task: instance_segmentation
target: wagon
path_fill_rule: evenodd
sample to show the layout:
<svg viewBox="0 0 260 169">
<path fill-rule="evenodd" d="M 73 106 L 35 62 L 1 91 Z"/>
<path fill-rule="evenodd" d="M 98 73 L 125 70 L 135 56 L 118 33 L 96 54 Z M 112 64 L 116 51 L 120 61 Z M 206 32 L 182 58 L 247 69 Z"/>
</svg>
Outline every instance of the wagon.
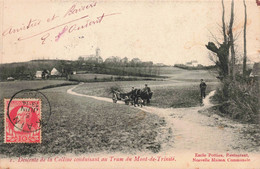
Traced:
<svg viewBox="0 0 260 169">
<path fill-rule="evenodd" d="M 129 93 L 124 93 L 116 91 L 114 91 L 112 97 L 113 103 L 117 103 L 118 100 L 124 101 L 126 105 L 130 105 L 129 104 L 133 105 L 134 103 L 133 99 L 131 98 Z"/>
</svg>

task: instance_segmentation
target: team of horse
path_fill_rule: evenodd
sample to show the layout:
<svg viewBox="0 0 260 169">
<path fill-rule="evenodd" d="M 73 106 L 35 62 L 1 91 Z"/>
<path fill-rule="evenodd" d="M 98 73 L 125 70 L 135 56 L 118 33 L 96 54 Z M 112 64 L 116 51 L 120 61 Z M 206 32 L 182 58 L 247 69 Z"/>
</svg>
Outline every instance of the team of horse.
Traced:
<svg viewBox="0 0 260 169">
<path fill-rule="evenodd" d="M 121 100 L 125 102 L 126 105 L 130 105 L 129 104 L 136 106 L 141 106 L 141 107 L 145 105 L 149 104 L 153 94 L 153 93 L 151 90 L 150 92 L 142 90 L 143 89 L 135 89 L 127 93 L 124 93 L 116 91 L 113 92 L 113 96 L 112 99 L 115 104 L 118 101 L 116 100 Z"/>
</svg>

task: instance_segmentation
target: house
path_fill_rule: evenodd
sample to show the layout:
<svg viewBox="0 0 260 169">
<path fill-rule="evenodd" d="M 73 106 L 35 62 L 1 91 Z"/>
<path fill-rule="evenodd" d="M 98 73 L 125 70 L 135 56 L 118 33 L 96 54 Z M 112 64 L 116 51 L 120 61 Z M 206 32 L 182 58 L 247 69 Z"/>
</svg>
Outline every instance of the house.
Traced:
<svg viewBox="0 0 260 169">
<path fill-rule="evenodd" d="M 60 76 L 62 74 L 55 68 L 54 67 L 51 71 L 51 76 Z"/>
<path fill-rule="evenodd" d="M 8 76 L 7 81 L 13 81 L 16 80 L 12 77 L 9 77 Z"/>
<path fill-rule="evenodd" d="M 42 72 L 44 71 L 36 71 L 35 78 L 38 79 L 42 79 Z"/>
<path fill-rule="evenodd" d="M 83 55 L 85 56 L 81 56 L 79 57 L 83 58 L 84 61 L 96 63 L 102 63 L 103 61 L 102 57 L 101 56 L 89 55 Z"/>
<path fill-rule="evenodd" d="M 117 56 L 112 56 L 108 58 L 104 61 L 107 63 L 120 63 L 121 58 Z"/>
<path fill-rule="evenodd" d="M 189 62 L 186 62 L 186 66 L 193 67 L 197 67 L 198 66 L 198 62 L 199 61 L 193 60 Z"/>
<path fill-rule="evenodd" d="M 157 63 L 154 65 L 159 66 L 165 66 L 165 64 L 161 63 Z"/>
</svg>

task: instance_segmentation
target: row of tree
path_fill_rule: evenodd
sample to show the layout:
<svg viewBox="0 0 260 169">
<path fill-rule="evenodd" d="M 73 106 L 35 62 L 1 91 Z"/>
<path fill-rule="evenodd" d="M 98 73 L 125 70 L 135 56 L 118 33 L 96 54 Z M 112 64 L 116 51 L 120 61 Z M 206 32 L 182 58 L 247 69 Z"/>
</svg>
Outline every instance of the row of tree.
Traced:
<svg viewBox="0 0 260 169">
<path fill-rule="evenodd" d="M 104 62 L 101 56 L 95 56 L 83 57 L 81 56 L 77 59 L 83 64 L 91 63 L 94 64 L 100 64 L 112 66 L 129 66 L 131 67 L 136 66 L 141 67 L 156 66 L 160 66 L 163 64 L 155 64 L 151 61 L 144 62 L 139 59 L 140 58 L 136 58 L 130 59 L 126 57 L 122 58 L 115 56 L 108 57 Z"/>
</svg>

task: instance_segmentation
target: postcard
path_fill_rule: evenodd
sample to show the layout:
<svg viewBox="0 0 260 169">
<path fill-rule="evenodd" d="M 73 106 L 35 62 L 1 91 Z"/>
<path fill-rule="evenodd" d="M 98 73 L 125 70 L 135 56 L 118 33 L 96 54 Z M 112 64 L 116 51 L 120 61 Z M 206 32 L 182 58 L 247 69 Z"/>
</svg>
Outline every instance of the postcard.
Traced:
<svg viewBox="0 0 260 169">
<path fill-rule="evenodd" d="M 215 169 L 260 168 L 259 66 L 260 60 L 260 0 L 166 0 L 156 1 L 114 0 L 103 1 L 99 0 L 0 0 L 0 19 L 1 23 L 0 60 L 0 168 L 4 169 L 83 168 L 89 169 L 100 168 L 115 169 L 141 168 L 184 169 L 207 168 Z"/>
</svg>

